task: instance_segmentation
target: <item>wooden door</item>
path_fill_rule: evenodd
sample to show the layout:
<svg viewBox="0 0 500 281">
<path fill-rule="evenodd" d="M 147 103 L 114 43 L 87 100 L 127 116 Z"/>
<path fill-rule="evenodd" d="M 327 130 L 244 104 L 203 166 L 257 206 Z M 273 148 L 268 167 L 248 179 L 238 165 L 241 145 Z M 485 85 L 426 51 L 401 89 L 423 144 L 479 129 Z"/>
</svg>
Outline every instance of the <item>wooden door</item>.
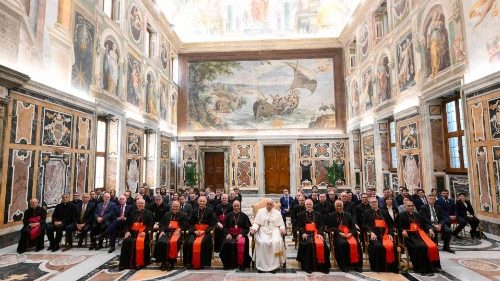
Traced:
<svg viewBox="0 0 500 281">
<path fill-rule="evenodd" d="M 283 189 L 290 189 L 290 171 L 289 150 L 289 146 L 264 146 L 265 172 L 265 194 L 281 194 Z"/>
<path fill-rule="evenodd" d="M 217 188 L 224 188 L 224 152 L 205 152 L 205 160 L 204 181 L 205 187 L 209 187 L 213 190 Z"/>
</svg>

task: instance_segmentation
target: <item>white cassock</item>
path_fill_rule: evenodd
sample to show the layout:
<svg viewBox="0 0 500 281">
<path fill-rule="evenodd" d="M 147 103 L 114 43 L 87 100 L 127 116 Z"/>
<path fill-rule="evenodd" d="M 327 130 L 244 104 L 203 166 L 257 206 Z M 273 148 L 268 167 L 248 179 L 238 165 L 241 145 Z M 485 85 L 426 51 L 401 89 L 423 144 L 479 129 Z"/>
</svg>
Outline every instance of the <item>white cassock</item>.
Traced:
<svg viewBox="0 0 500 281">
<path fill-rule="evenodd" d="M 285 228 L 280 211 L 273 208 L 270 213 L 266 208 L 258 209 L 252 229 L 256 229 L 255 238 L 256 241 L 255 246 L 255 254 L 253 258 L 256 262 L 256 269 L 263 271 L 271 271 L 278 268 L 283 262 L 285 258 L 285 251 L 280 230 Z"/>
</svg>

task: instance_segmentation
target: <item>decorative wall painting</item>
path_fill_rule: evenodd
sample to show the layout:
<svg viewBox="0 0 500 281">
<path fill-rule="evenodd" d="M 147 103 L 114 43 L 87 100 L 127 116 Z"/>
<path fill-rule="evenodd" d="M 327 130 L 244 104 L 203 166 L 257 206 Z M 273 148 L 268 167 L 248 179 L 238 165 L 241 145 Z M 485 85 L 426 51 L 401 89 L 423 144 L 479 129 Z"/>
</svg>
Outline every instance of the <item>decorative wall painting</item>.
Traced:
<svg viewBox="0 0 500 281">
<path fill-rule="evenodd" d="M 94 36 L 95 27 L 90 21 L 77 11 L 75 12 L 73 37 L 74 61 L 72 68 L 72 86 L 80 90 L 87 92 L 92 81 L 93 73 L 93 60 L 94 44 L 95 34 Z"/>
<path fill-rule="evenodd" d="M 400 127 L 400 141 L 401 149 L 406 150 L 412 149 L 416 149 L 419 147 L 418 138 L 418 132 L 417 123 L 410 123 L 410 124 L 403 126 Z"/>
<path fill-rule="evenodd" d="M 143 27 L 144 25 L 141 14 L 140 15 L 139 9 L 136 5 L 132 5 L 129 16 L 130 31 L 131 31 L 132 38 L 135 42 L 139 42 L 141 38 L 142 34 Z"/>
<path fill-rule="evenodd" d="M 158 112 L 159 98 L 156 84 L 156 80 L 152 73 L 148 73 L 146 78 L 147 82 L 146 89 L 146 112 L 153 116 L 158 116 Z"/>
<path fill-rule="evenodd" d="M 426 54 L 427 78 L 434 79 L 439 72 L 450 66 L 450 55 L 449 48 L 448 31 L 446 27 L 446 20 L 444 14 L 443 7 L 440 5 L 435 5 L 429 12 L 425 20 L 425 40 Z"/>
<path fill-rule="evenodd" d="M 110 94 L 114 96 L 119 96 L 120 64 L 120 52 L 117 45 L 116 41 L 113 39 L 107 39 L 104 44 L 103 67 L 103 71 L 102 82 L 103 88 Z"/>
<path fill-rule="evenodd" d="M 43 121 L 42 144 L 46 146 L 56 146 L 71 147 L 72 133 L 73 116 L 68 114 L 51 110 L 44 108 L 43 111 Z"/>
<path fill-rule="evenodd" d="M 165 83 L 161 83 L 160 86 L 160 118 L 163 120 L 168 120 L 169 100 L 168 85 Z"/>
<path fill-rule="evenodd" d="M 317 185 L 324 185 L 328 183 L 327 172 L 326 168 L 330 166 L 330 161 L 328 160 L 315 160 L 315 180 Z"/>
<path fill-rule="evenodd" d="M 132 104 L 138 107 L 142 107 L 142 84 L 143 80 L 142 76 L 141 63 L 131 55 L 129 55 L 128 60 L 127 88 L 127 101 Z"/>
<path fill-rule="evenodd" d="M 139 134 L 132 132 L 128 132 L 128 136 L 127 141 L 128 139 L 127 146 L 127 154 L 132 155 L 140 155 L 141 145 L 141 137 Z"/>
<path fill-rule="evenodd" d="M 161 66 L 164 71 L 167 71 L 168 69 L 169 57 L 168 51 L 169 53 L 169 47 L 168 43 L 164 40 L 163 39 L 160 48 L 160 60 Z"/>
<path fill-rule="evenodd" d="M 358 41 L 360 45 L 360 53 L 362 58 L 366 57 L 368 51 L 369 39 L 368 26 L 367 22 L 366 22 L 361 25 L 361 26 L 358 33 Z"/>
<path fill-rule="evenodd" d="M 473 140 L 476 141 L 485 141 L 485 136 L 484 115 L 483 104 L 482 102 L 478 102 L 478 103 L 470 105 L 472 124 L 473 136 Z"/>
<path fill-rule="evenodd" d="M 315 146 L 315 152 L 314 157 L 330 157 L 330 151 L 329 153 L 330 148 L 330 144 L 328 143 L 316 143 Z"/>
<path fill-rule="evenodd" d="M 384 102 L 390 99 L 391 99 L 391 86 L 392 84 L 390 71 L 389 64 L 389 58 L 385 55 L 380 58 L 380 60 L 377 66 L 377 76 L 379 96 L 380 102 Z"/>
<path fill-rule="evenodd" d="M 138 159 L 127 159 L 126 182 L 128 190 L 129 188 L 132 192 L 136 192 L 138 190 L 140 178 L 140 160 Z"/>
<path fill-rule="evenodd" d="M 412 33 L 409 33 L 400 40 L 396 47 L 397 51 L 397 66 L 399 86 L 401 93 L 415 84 L 415 63 L 413 51 Z"/>
<path fill-rule="evenodd" d="M 363 74 L 363 88 L 361 97 L 361 103 L 362 107 L 364 104 L 364 110 L 368 111 L 369 110 L 375 105 L 376 99 L 374 96 L 374 92 L 372 80 L 373 80 L 372 72 L 373 71 L 369 70 Z"/>
</svg>

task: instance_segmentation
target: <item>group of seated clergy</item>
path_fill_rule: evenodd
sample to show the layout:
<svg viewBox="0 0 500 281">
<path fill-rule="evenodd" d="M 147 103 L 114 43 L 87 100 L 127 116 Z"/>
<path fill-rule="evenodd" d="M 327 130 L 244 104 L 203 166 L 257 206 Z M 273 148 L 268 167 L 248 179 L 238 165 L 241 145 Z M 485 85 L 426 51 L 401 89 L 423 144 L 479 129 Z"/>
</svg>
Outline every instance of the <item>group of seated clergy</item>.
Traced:
<svg viewBox="0 0 500 281">
<path fill-rule="evenodd" d="M 205 196 L 198 196 L 196 207 L 189 215 L 183 212 L 179 200 L 171 202 L 168 210 L 159 218 L 140 196 L 131 207 L 125 194 L 118 198 L 118 206 L 111 202 L 109 193 L 103 193 L 102 201 L 94 207 L 87 194 L 83 194 L 80 208 L 71 204 L 68 195 L 63 195 L 61 203 L 55 207 L 51 223 L 45 224 L 46 213 L 35 198 L 31 200 L 23 218 L 24 223 L 18 248 L 19 253 L 25 252 L 29 240 L 35 241 L 36 251 L 43 249 L 43 236 L 46 231 L 50 243 L 49 250 L 57 251 L 64 230 L 66 234 L 66 250 L 70 248 L 74 230 L 80 235 L 86 230 L 91 232 L 92 242 L 91 248 L 102 248 L 102 244 L 95 246 L 96 236 L 101 240 L 104 233 L 115 239 L 118 228 L 122 230 L 124 235 L 119 264 L 120 269 L 139 269 L 149 264 L 152 255 L 163 270 L 171 269 L 176 264 L 180 249 L 183 248 L 183 265 L 188 269 L 210 268 L 214 248 L 219 254 L 225 269 L 239 268 L 244 269 L 249 267 L 252 259 L 249 249 L 249 234 L 254 236 L 255 248 L 253 254 L 258 272 L 276 272 L 286 259 L 286 249 L 284 244 L 285 226 L 281 212 L 274 208 L 274 202 L 269 198 L 265 208 L 258 210 L 253 225 L 245 213 L 241 212 L 241 202 L 236 200 L 229 204 L 226 193 L 221 196 L 221 201 L 214 209 L 208 204 Z M 395 218 L 385 209 L 379 207 L 379 201 L 374 195 L 368 198 L 369 207 L 364 212 L 361 227 L 367 235 L 370 270 L 380 272 L 397 272 L 399 263 L 397 258 L 396 235 L 401 235 L 416 273 L 431 274 L 440 268 L 439 252 L 434 239 L 439 228 L 415 211 L 413 201 L 405 200 L 405 210 Z M 350 212 L 345 212 L 345 203 L 342 199 L 334 201 L 334 210 L 326 215 L 316 210 L 312 199 L 304 199 L 302 195 L 298 198 L 304 205 L 304 210 L 299 212 L 296 218 L 295 227 L 298 232 L 299 247 L 297 258 L 305 272 L 319 271 L 327 273 L 331 267 L 329 244 L 333 245 L 335 260 L 342 271 L 355 270 L 360 272 L 363 264 L 361 236 L 357 225 Z M 154 251 L 150 253 L 150 241 L 156 236 Z M 332 234 L 329 243 L 325 242 L 328 233 Z M 365 204 L 367 194 L 362 199 Z"/>
</svg>

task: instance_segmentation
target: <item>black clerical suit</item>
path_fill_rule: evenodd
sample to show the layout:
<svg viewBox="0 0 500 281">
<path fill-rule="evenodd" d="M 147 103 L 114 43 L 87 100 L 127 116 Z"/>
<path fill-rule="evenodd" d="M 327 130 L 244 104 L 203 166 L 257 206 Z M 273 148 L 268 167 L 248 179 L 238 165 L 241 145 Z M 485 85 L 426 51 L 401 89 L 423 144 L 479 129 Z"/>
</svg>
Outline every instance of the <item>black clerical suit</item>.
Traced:
<svg viewBox="0 0 500 281">
<path fill-rule="evenodd" d="M 47 234 L 50 244 L 49 248 L 56 252 L 59 248 L 59 244 L 62 238 L 63 231 L 65 231 L 66 236 L 66 241 L 68 245 L 72 245 L 72 234 L 75 227 L 76 221 L 76 207 L 69 202 L 56 205 L 55 209 L 52 215 L 52 222 L 48 224 L 46 230 Z M 61 221 L 62 223 L 56 226 L 54 222 Z M 56 232 L 55 239 L 54 236 L 54 232 Z"/>
<path fill-rule="evenodd" d="M 183 235 L 180 233 L 188 228 L 188 218 L 186 214 L 182 212 L 174 213 L 171 211 L 164 214 L 163 218 L 159 221 L 159 230 L 158 228 L 159 237 L 155 245 L 154 252 L 154 256 L 156 261 L 162 263 L 162 269 L 165 269 L 167 262 L 169 263 L 171 269 L 175 265 L 178 254 L 178 250 L 179 251 L 183 242 Z M 179 230 L 178 234 L 174 237 L 175 230 Z M 173 237 L 174 241 L 175 245 L 170 244 Z M 177 241 L 175 244 L 175 240 Z"/>
<path fill-rule="evenodd" d="M 223 232 L 223 227 L 228 213 L 233 211 L 233 207 L 229 203 L 223 204 L 221 203 L 215 207 L 215 213 L 216 223 L 220 223 L 222 224 L 222 228 L 217 225 L 215 227 L 214 247 L 214 251 L 217 253 L 219 252 L 222 245 L 222 243 L 225 238 Z"/>
<path fill-rule="evenodd" d="M 335 254 L 335 258 L 339 267 L 342 271 L 347 271 L 351 269 L 361 271 L 363 262 L 361 244 L 358 238 L 358 233 L 350 214 L 346 212 L 339 213 L 335 212 L 328 216 L 327 228 L 333 232 L 333 241 Z M 350 241 L 341 235 L 341 233 L 346 234 L 346 232 L 352 234 L 353 240 L 352 239 L 353 245 L 356 244 L 355 248 L 350 246 Z"/>
<path fill-rule="evenodd" d="M 249 242 L 248 235 L 251 224 L 248 215 L 240 211 L 241 212 L 236 213 L 233 211 L 227 214 L 223 230 L 224 239 L 220 251 L 220 257 L 224 267 L 224 269 L 229 269 L 238 268 L 242 269 L 250 267 L 251 259 L 249 253 Z M 244 244 L 240 249 L 239 243 L 241 242 L 235 239 L 241 234 L 242 235 L 241 239 Z M 232 239 L 226 239 L 229 234 Z"/>
<path fill-rule="evenodd" d="M 325 226 L 321 213 L 314 211 L 307 211 L 307 210 L 300 213 L 297 218 L 297 229 L 299 232 L 299 246 L 296 259 L 301 263 L 301 269 L 307 272 L 317 271 L 328 272 L 331 265 L 330 264 L 329 250 L 327 244 L 323 238 L 323 257 L 317 251 L 316 238 L 315 240 L 316 235 L 320 235 L 325 238 L 324 234 Z M 306 228 L 308 224 L 313 224 L 316 231 L 311 231 Z M 307 238 L 302 237 L 307 233 Z"/>
<path fill-rule="evenodd" d="M 131 234 L 128 238 L 124 239 L 122 244 L 120 257 L 119 268 L 120 270 L 127 269 L 139 269 L 146 266 L 150 263 L 150 249 L 149 245 L 151 237 L 151 233 L 153 225 L 153 219 L 152 212 L 147 209 L 140 211 L 136 208 L 134 208 L 127 218 L 125 226 L 125 231 Z M 140 235 L 141 233 L 145 233 L 143 245 Z M 137 250 L 142 248 L 142 251 Z"/>
<path fill-rule="evenodd" d="M 214 230 L 215 222 L 215 218 L 213 209 L 207 206 L 202 209 L 198 208 L 193 211 L 189 220 L 190 229 L 189 232 L 189 236 L 183 248 L 183 261 L 185 266 L 192 267 L 196 270 L 198 266 L 203 267 L 210 267 L 211 265 L 213 243 L 212 242 L 211 232 Z M 199 260 L 197 258 L 197 254 L 193 253 L 194 243 L 199 240 L 195 240 L 199 237 L 195 234 L 196 226 L 206 226 L 201 241 L 201 252 L 199 256 Z M 199 261 L 199 265 L 196 263 Z"/>
</svg>

